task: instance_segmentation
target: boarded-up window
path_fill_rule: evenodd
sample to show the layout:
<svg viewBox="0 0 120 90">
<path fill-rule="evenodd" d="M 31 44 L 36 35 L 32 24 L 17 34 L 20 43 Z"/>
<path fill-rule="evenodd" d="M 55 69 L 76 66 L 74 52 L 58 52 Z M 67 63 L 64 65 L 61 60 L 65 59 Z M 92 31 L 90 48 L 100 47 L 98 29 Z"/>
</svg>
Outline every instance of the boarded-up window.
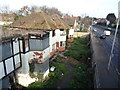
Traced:
<svg viewBox="0 0 120 90">
<path fill-rule="evenodd" d="M 42 74 L 46 72 L 49 68 L 49 60 L 47 60 L 41 64 L 35 64 L 35 72 L 38 72 Z"/>
<path fill-rule="evenodd" d="M 10 42 L 6 43 L 5 43 L 1 45 L 0 46 L 1 48 L 2 46 L 2 59 L 8 58 L 8 57 L 12 56 L 12 46 Z"/>
<path fill-rule="evenodd" d="M 46 38 L 42 40 L 42 48 L 45 49 L 49 46 L 49 38 Z"/>
<path fill-rule="evenodd" d="M 0 45 L 0 61 L 2 61 L 2 45 Z"/>
<path fill-rule="evenodd" d="M 30 44 L 30 50 L 42 50 L 42 40 L 32 39 L 29 40 Z"/>
<path fill-rule="evenodd" d="M 5 73 L 4 68 L 3 62 L 0 62 L 0 79 L 5 76 L 5 75 L 4 71 Z"/>
<path fill-rule="evenodd" d="M 29 42 L 30 46 L 30 50 L 36 50 L 34 51 L 43 50 L 49 46 L 49 38 L 46 38 L 42 40 L 38 39 L 30 39 Z"/>
</svg>

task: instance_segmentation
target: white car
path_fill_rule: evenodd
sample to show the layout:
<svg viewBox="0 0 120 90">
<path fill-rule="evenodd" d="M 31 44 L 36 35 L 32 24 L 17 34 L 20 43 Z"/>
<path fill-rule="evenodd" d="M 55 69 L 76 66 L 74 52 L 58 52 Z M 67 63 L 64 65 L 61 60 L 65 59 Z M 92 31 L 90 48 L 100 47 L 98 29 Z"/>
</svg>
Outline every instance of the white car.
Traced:
<svg viewBox="0 0 120 90">
<path fill-rule="evenodd" d="M 110 36 L 111 32 L 106 30 L 105 29 L 104 33 L 106 36 Z"/>
</svg>

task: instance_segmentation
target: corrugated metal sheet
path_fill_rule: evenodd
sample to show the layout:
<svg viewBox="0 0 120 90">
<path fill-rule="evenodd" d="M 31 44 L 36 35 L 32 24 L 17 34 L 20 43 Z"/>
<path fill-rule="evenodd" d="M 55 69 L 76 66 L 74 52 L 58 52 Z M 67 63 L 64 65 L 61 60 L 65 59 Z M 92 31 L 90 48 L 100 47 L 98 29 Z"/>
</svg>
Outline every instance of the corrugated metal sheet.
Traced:
<svg viewBox="0 0 120 90">
<path fill-rule="evenodd" d="M 30 50 L 42 50 L 42 40 L 32 39 L 29 40 L 30 44 L 29 42 L 30 46 Z"/>
<path fill-rule="evenodd" d="M 42 40 L 42 48 L 44 49 L 48 47 L 49 45 L 49 38 L 45 38 L 47 39 Z"/>
<path fill-rule="evenodd" d="M 35 67 L 35 68 L 34 72 L 38 72 L 42 74 L 46 72 L 49 68 L 49 60 L 47 60 L 42 64 L 37 64 L 36 62 Z"/>
<path fill-rule="evenodd" d="M 44 40 L 32 39 L 29 40 L 30 44 L 30 50 L 39 51 L 39 50 L 43 50 L 49 46 L 49 38 L 45 38 Z"/>
<path fill-rule="evenodd" d="M 11 56 L 12 54 L 12 47 L 10 41 L 9 43 L 5 43 L 1 45 L 0 46 L 0 50 L 3 52 L 0 52 L 0 60 L 4 59 Z"/>
</svg>

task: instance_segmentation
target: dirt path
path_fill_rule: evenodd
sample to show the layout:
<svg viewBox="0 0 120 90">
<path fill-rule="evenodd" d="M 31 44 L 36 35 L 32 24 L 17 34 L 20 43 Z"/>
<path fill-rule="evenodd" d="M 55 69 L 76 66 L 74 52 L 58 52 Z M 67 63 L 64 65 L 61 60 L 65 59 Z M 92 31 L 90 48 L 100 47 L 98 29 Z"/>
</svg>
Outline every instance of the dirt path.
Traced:
<svg viewBox="0 0 120 90">
<path fill-rule="evenodd" d="M 65 61 L 67 62 L 63 62 L 66 64 L 68 72 L 66 76 L 62 78 L 61 79 L 56 86 L 56 88 L 60 89 L 61 88 L 68 88 L 68 86 L 72 78 L 73 72 L 73 67 L 68 63 L 70 62 Z"/>
</svg>

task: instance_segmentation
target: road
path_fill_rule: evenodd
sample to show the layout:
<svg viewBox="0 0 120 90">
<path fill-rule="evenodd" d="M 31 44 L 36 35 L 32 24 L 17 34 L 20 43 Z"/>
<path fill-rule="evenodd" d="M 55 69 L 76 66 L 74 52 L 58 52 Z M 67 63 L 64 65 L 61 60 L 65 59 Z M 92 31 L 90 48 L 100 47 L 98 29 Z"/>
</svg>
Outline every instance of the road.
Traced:
<svg viewBox="0 0 120 90">
<path fill-rule="evenodd" d="M 113 41 L 114 37 L 115 30 L 113 29 L 111 30 L 111 34 L 109 37 L 108 35 L 106 39 L 101 39 L 99 38 L 101 34 L 103 34 L 104 31 L 106 27 L 95 25 L 93 27 L 92 25 L 92 30 L 95 30 L 94 32 L 92 31 L 92 39 L 93 47 L 92 45 L 94 53 L 93 55 L 95 55 L 94 58 L 96 65 L 96 74 L 95 72 L 96 78 L 97 88 L 118 88 L 119 80 L 120 70 L 119 72 L 120 68 L 120 64 L 119 59 L 120 61 L 119 57 L 120 59 L 119 55 L 120 55 L 119 51 L 120 53 L 119 48 L 120 44 L 119 39 L 120 39 L 120 35 L 118 32 L 117 36 L 114 49 L 113 52 L 113 56 L 111 62 L 109 71 L 107 68 L 108 67 L 108 63 L 111 51 Z"/>
</svg>

